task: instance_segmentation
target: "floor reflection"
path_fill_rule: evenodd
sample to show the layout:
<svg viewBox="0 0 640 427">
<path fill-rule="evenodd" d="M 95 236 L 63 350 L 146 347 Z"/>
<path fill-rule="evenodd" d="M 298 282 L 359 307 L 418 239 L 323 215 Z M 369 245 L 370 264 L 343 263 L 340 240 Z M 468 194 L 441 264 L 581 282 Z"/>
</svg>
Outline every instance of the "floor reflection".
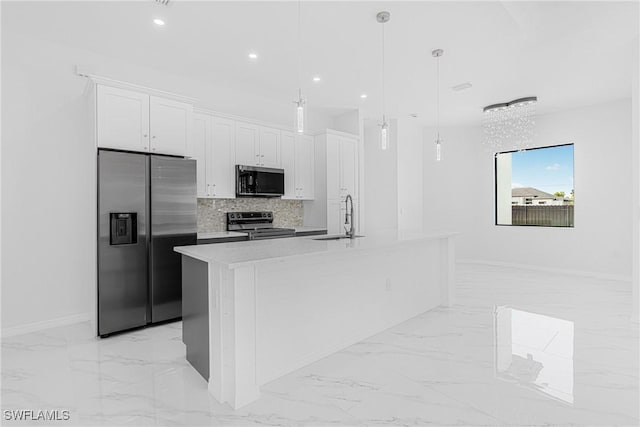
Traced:
<svg viewBox="0 0 640 427">
<path fill-rule="evenodd" d="M 530 386 L 552 397 L 573 405 L 574 399 L 574 368 L 573 364 L 574 348 L 574 322 L 520 310 L 504 306 L 495 307 L 495 366 L 498 377 Z"/>
</svg>

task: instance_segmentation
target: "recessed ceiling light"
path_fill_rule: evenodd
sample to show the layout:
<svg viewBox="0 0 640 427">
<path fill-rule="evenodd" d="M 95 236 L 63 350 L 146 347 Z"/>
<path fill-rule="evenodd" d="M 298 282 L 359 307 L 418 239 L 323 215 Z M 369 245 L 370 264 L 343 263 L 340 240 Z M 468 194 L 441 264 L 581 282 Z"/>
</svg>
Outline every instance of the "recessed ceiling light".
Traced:
<svg viewBox="0 0 640 427">
<path fill-rule="evenodd" d="M 367 98 L 367 94 L 362 94 L 361 93 L 360 98 L 365 99 Z"/>
<path fill-rule="evenodd" d="M 157 25 L 158 26 L 163 26 L 165 25 L 165 21 L 161 19 L 157 18 L 155 18 L 154 20 L 153 18 L 153 23 Z"/>
<path fill-rule="evenodd" d="M 254 60 L 258 58 L 258 55 L 257 54 L 252 52 L 253 53 L 249 53 L 248 57 L 250 57 L 248 58 Z"/>
<path fill-rule="evenodd" d="M 313 79 L 314 82 L 318 82 L 322 79 L 318 76 L 314 76 Z"/>
</svg>

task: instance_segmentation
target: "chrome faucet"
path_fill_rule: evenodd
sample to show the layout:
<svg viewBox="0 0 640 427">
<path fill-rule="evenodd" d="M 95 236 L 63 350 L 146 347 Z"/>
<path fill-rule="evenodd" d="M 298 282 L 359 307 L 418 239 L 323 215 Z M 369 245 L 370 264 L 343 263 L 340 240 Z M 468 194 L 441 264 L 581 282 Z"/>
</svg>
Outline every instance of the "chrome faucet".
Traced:
<svg viewBox="0 0 640 427">
<path fill-rule="evenodd" d="M 345 199 L 345 225 L 349 223 L 350 227 L 348 230 L 346 226 L 344 228 L 347 236 L 353 239 L 355 237 L 354 216 L 353 218 L 354 212 L 352 195 L 348 194 Z M 350 203 L 350 209 L 348 209 L 349 201 Z"/>
</svg>

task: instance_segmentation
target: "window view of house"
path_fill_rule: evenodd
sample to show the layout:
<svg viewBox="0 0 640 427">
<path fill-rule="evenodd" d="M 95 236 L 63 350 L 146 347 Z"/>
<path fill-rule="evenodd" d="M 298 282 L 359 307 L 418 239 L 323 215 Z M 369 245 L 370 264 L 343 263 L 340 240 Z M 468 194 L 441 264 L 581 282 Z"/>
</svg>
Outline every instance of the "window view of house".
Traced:
<svg viewBox="0 0 640 427">
<path fill-rule="evenodd" d="M 573 144 L 537 148 L 519 151 L 497 153 L 495 157 L 496 211 L 496 225 L 518 225 L 564 227 L 574 227 L 574 161 Z"/>
</svg>

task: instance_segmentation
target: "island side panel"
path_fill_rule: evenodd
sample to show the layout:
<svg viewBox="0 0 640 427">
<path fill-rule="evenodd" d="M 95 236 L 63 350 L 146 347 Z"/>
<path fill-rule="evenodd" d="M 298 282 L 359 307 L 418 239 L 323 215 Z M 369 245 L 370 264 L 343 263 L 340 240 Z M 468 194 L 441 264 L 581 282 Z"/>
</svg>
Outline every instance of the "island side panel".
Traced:
<svg viewBox="0 0 640 427">
<path fill-rule="evenodd" d="M 441 258 L 440 239 L 411 241 L 398 245 L 354 252 L 333 253 L 257 265 L 257 368 L 258 384 L 263 384 L 436 307 L 441 305 L 440 278 Z"/>
<path fill-rule="evenodd" d="M 186 358 L 190 363 L 205 379 L 209 380 L 209 314 L 208 291 L 208 263 L 183 255 L 182 260 L 182 331 L 183 341 L 186 347 Z"/>
<path fill-rule="evenodd" d="M 259 398 L 260 394 L 256 378 L 256 280 L 255 269 L 253 265 L 231 269 L 221 267 L 220 282 L 222 291 L 220 302 L 221 309 L 222 377 L 222 401 L 228 403 L 232 408 L 237 409 Z"/>
</svg>

